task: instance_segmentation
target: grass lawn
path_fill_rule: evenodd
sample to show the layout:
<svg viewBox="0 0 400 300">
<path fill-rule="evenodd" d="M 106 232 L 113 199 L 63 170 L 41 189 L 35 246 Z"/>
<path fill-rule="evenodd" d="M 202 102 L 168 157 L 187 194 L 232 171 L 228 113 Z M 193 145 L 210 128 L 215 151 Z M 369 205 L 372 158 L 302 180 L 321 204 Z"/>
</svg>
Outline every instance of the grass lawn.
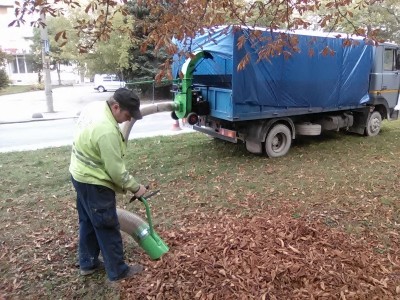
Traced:
<svg viewBox="0 0 400 300">
<path fill-rule="evenodd" d="M 150 200 L 156 230 L 170 247 L 170 251 L 158 261 L 150 261 L 130 236 L 123 234 L 127 262 L 139 262 L 146 267 L 146 271 L 133 280 L 122 282 L 118 287 L 106 285 L 105 272 L 82 278 L 75 267 L 77 247 L 77 215 L 74 207 L 75 195 L 69 180 L 68 170 L 70 147 L 0 154 L 0 237 L 0 299 L 48 298 L 67 299 L 350 299 L 400 299 L 400 208 L 399 195 L 400 153 L 400 121 L 385 123 L 379 136 L 371 138 L 335 132 L 321 136 L 296 139 L 288 155 L 278 159 L 270 159 L 248 153 L 242 144 L 236 145 L 213 139 L 199 133 L 165 137 L 155 137 L 131 141 L 128 148 L 127 165 L 138 180 L 162 191 Z M 118 197 L 120 207 L 144 216 L 144 208 L 139 202 L 129 203 L 130 196 Z"/>
</svg>

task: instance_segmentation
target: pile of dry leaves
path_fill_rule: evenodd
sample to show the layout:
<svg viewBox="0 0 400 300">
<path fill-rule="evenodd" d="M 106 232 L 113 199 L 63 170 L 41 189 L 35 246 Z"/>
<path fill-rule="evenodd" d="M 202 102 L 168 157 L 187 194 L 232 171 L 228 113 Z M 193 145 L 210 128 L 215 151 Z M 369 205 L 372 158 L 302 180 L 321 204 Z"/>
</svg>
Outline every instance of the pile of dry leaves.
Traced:
<svg viewBox="0 0 400 300">
<path fill-rule="evenodd" d="M 315 299 L 400 299 L 400 258 L 397 244 L 384 254 L 374 251 L 374 243 L 361 238 L 356 238 L 315 221 L 309 221 L 280 214 L 268 218 L 255 216 L 250 218 L 222 214 L 214 216 L 207 216 L 202 213 L 185 216 L 179 230 L 158 232 L 172 249 L 161 260 L 152 262 L 143 254 L 141 263 L 146 265 L 146 271 L 136 278 L 122 283 L 121 290 L 123 298 L 132 299 Z"/>
</svg>

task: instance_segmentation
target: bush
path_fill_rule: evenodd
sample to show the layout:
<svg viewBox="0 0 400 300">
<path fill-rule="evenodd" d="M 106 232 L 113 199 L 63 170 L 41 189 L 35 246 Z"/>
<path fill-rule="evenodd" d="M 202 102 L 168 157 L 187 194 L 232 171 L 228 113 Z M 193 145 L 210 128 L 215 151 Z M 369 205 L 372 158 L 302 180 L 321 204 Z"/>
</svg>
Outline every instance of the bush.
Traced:
<svg viewBox="0 0 400 300">
<path fill-rule="evenodd" d="M 45 85 L 42 83 L 39 83 L 32 85 L 31 88 L 32 91 L 44 90 L 45 89 Z"/>
<path fill-rule="evenodd" d="M 6 70 L 0 69 L 0 90 L 5 88 L 8 87 L 9 83 L 10 83 L 9 78 L 5 71 Z"/>
</svg>

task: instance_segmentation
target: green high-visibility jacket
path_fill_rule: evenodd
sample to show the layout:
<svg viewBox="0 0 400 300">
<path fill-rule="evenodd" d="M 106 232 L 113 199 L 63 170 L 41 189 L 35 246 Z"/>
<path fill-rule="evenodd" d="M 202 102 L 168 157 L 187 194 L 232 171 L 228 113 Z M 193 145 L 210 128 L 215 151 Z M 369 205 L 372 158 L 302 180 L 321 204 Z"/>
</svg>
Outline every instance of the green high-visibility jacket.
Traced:
<svg viewBox="0 0 400 300">
<path fill-rule="evenodd" d="M 126 192 L 127 190 L 135 192 L 139 189 L 139 185 L 126 169 L 123 159 L 126 152 L 126 145 L 120 129 L 107 103 L 104 103 L 104 108 L 101 115 L 94 118 L 85 116 L 85 112 L 82 112 L 78 121 L 78 126 L 74 139 L 69 170 L 73 178 L 79 182 L 105 186 L 110 188 L 116 192 Z M 94 113 L 89 111 L 88 113 Z"/>
</svg>

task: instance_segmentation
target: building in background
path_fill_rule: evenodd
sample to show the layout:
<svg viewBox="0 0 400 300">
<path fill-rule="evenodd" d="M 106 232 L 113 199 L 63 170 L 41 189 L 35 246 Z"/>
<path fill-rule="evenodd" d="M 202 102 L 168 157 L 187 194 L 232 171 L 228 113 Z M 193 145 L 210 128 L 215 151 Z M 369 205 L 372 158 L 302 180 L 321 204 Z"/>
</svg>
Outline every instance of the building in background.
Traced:
<svg viewBox="0 0 400 300">
<path fill-rule="evenodd" d="M 12 56 L 14 58 L 7 64 L 6 72 L 12 84 L 17 85 L 29 85 L 38 83 L 38 73 L 33 71 L 32 60 L 30 58 L 31 50 L 31 46 L 33 43 L 33 27 L 30 26 L 30 20 L 26 19 L 26 22 L 19 27 L 7 27 L 14 19 L 14 0 L 0 0 L 0 49 L 4 52 Z M 82 82 L 78 73 L 76 65 L 72 64 L 73 65 L 61 65 L 60 73 L 61 75 L 61 85 L 69 85 Z M 58 75 L 56 69 L 51 72 L 51 81 L 52 85 L 59 85 Z"/>
<path fill-rule="evenodd" d="M 38 82 L 38 74 L 32 71 L 32 66 L 27 56 L 30 52 L 30 45 L 32 44 L 33 28 L 26 24 L 19 27 L 8 27 L 8 24 L 11 23 L 14 18 L 14 1 L 10 0 L 0 0 L 0 46 L 1 50 L 6 53 L 11 55 L 13 57 L 12 61 L 9 61 L 6 72 L 12 84 L 33 84 Z"/>
</svg>

